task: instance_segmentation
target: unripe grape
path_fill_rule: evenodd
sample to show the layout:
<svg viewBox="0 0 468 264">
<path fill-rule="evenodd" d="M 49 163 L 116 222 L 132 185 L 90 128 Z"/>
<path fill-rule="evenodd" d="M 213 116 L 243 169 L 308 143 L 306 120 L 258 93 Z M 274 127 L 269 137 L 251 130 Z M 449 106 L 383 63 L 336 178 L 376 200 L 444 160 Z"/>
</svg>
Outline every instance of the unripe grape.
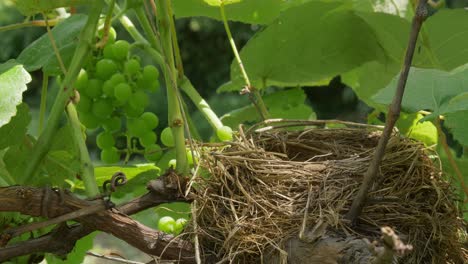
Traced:
<svg viewBox="0 0 468 264">
<path fill-rule="evenodd" d="M 129 104 L 134 108 L 146 108 L 148 105 L 149 104 L 149 100 L 148 96 L 145 92 L 141 91 L 135 91 L 137 92 L 133 93 L 130 99 Z"/>
<path fill-rule="evenodd" d="M 195 160 L 195 162 L 198 162 L 199 154 L 194 149 L 193 154 L 192 156 L 192 152 L 191 149 L 187 149 L 186 153 L 187 157 L 187 162 L 188 160 L 189 165 L 193 165 Z"/>
<path fill-rule="evenodd" d="M 150 82 L 158 81 L 159 76 L 159 72 L 157 68 L 155 66 L 151 65 L 148 65 L 143 68 L 142 77 L 142 79 L 147 83 L 152 83 Z"/>
<path fill-rule="evenodd" d="M 163 232 L 171 234 L 174 233 L 175 227 L 175 221 L 172 217 L 168 216 L 166 216 L 161 218 L 160 218 L 158 222 L 158 229 Z"/>
<path fill-rule="evenodd" d="M 99 60 L 96 64 L 96 76 L 103 80 L 107 80 L 108 79 L 114 74 L 117 72 L 118 68 L 117 64 L 112 60 L 110 59 L 104 59 L 106 58 Z"/>
<path fill-rule="evenodd" d="M 115 141 L 113 136 L 112 133 L 106 131 L 99 133 L 96 139 L 97 146 L 101 149 L 105 149 L 113 147 L 115 145 Z"/>
<path fill-rule="evenodd" d="M 103 57 L 107 59 L 114 59 L 113 46 L 113 44 L 108 44 L 104 47 L 103 52 Z"/>
<path fill-rule="evenodd" d="M 91 110 L 92 104 L 92 100 L 88 97 L 84 95 L 80 95 L 80 100 L 76 107 L 76 109 L 80 112 L 88 112 Z"/>
<path fill-rule="evenodd" d="M 160 89 L 160 85 L 159 81 L 154 81 L 150 83 L 149 84 L 147 88 L 147 90 L 151 92 L 155 92 L 158 91 L 159 87 Z"/>
<path fill-rule="evenodd" d="M 105 119 L 103 122 L 103 127 L 106 131 L 113 132 L 119 131 L 121 128 L 121 118 L 117 117 L 110 117 L 112 118 Z"/>
<path fill-rule="evenodd" d="M 98 118 L 90 113 L 91 112 L 80 112 L 79 117 L 79 118 L 81 122 L 86 128 L 91 129 L 91 130 L 96 128 L 99 127 L 100 123 L 100 122 L 99 118 Z"/>
<path fill-rule="evenodd" d="M 145 133 L 149 131 L 149 130 L 144 121 L 140 119 L 129 119 L 127 125 L 127 129 L 130 135 L 139 137 L 144 135 Z"/>
<path fill-rule="evenodd" d="M 176 159 L 171 159 L 168 163 L 168 167 L 174 169 L 176 169 L 177 162 Z"/>
<path fill-rule="evenodd" d="M 221 141 L 231 141 L 233 138 L 233 132 L 231 128 L 227 126 L 224 126 L 220 128 L 216 131 L 216 133 L 218 137 Z"/>
<path fill-rule="evenodd" d="M 114 87 L 114 95 L 118 101 L 122 102 L 126 102 L 130 97 L 132 93 L 132 90 L 130 86 L 126 83 L 121 83 Z"/>
<path fill-rule="evenodd" d="M 103 84 L 103 86 L 102 90 L 104 94 L 108 97 L 114 97 L 114 90 L 115 86 L 112 82 L 110 78 L 109 80 L 106 80 Z"/>
<path fill-rule="evenodd" d="M 146 132 L 141 134 L 139 137 L 140 144 L 144 147 L 147 147 L 156 143 L 157 137 L 156 133 L 155 133 L 152 131 L 146 131 Z"/>
<path fill-rule="evenodd" d="M 172 132 L 170 127 L 166 127 L 161 133 L 160 137 L 163 144 L 169 147 L 171 147 L 175 146 L 175 144 Z"/>
<path fill-rule="evenodd" d="M 116 73 L 110 78 L 111 82 L 115 85 L 119 85 L 118 84 L 126 82 L 125 76 L 121 73 Z"/>
<path fill-rule="evenodd" d="M 145 121 L 146 125 L 149 129 L 153 129 L 157 127 L 159 123 L 159 118 L 154 113 L 150 112 L 144 112 L 140 117 L 141 119 Z"/>
<path fill-rule="evenodd" d="M 129 104 L 128 104 L 124 106 L 124 111 L 128 117 L 137 118 L 142 115 L 143 111 L 144 113 L 144 108 L 142 107 L 136 107 L 136 108 Z"/>
<path fill-rule="evenodd" d="M 102 93 L 102 89 L 103 83 L 101 80 L 97 79 L 91 79 L 88 81 L 88 85 L 85 89 L 85 94 L 91 98 L 98 98 Z"/>
<path fill-rule="evenodd" d="M 187 223 L 187 219 L 181 218 L 180 218 L 176 220 L 175 227 L 175 231 L 174 229 L 175 234 L 178 234 L 182 232 L 185 227 Z"/>
<path fill-rule="evenodd" d="M 107 148 L 102 150 L 100 156 L 102 161 L 108 164 L 111 164 L 119 162 L 120 158 L 120 155 L 115 147 L 110 147 L 112 148 Z"/>
<path fill-rule="evenodd" d="M 108 36 L 106 45 L 109 45 L 114 43 L 116 39 L 117 35 L 117 34 L 114 28 L 112 27 L 110 27 L 108 31 Z M 98 32 L 98 36 L 101 40 L 103 38 L 104 32 L 104 28 L 101 28 Z"/>
<path fill-rule="evenodd" d="M 88 84 L 88 76 L 87 72 L 83 69 L 81 69 L 77 78 L 74 85 L 76 90 L 80 91 L 84 91 Z"/>
<path fill-rule="evenodd" d="M 159 160 L 162 156 L 163 155 L 162 148 L 157 144 L 153 144 L 146 147 L 145 146 L 145 151 L 144 155 L 145 159 L 149 161 L 154 161 L 152 162 Z"/>
<path fill-rule="evenodd" d="M 103 118 L 105 118 L 109 117 L 112 113 L 114 108 L 113 107 L 111 100 L 107 99 L 99 99 L 93 103 L 92 108 L 92 112 L 95 116 Z"/>
<path fill-rule="evenodd" d="M 129 51 L 129 48 L 130 46 L 128 42 L 123 40 L 119 40 L 112 44 L 112 51 L 114 56 L 113 57 L 117 60 L 123 60 L 126 58 Z"/>
<path fill-rule="evenodd" d="M 140 70 L 140 62 L 136 59 L 131 59 L 126 62 L 125 63 L 125 70 L 126 74 L 131 75 L 129 76 L 137 74 Z"/>
</svg>

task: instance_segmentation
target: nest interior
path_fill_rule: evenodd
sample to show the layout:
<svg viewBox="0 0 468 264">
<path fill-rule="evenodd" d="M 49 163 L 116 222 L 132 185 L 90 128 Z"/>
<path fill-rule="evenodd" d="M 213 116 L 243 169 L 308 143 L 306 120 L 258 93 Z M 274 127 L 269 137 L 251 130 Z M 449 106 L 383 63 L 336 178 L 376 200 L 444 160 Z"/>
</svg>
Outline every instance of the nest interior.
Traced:
<svg viewBox="0 0 468 264">
<path fill-rule="evenodd" d="M 197 202 L 196 220 L 201 251 L 206 263 L 264 263 L 265 252 L 272 249 L 284 253 L 284 241 L 291 237 L 297 237 L 304 227 L 312 228 L 319 223 L 327 223 L 328 228 L 345 235 L 351 234 L 371 240 L 379 239 L 381 226 L 390 226 L 398 233 L 404 242 L 412 245 L 414 250 L 399 260 L 400 263 L 464 263 L 460 234 L 464 224 L 456 204 L 457 198 L 451 186 L 444 178 L 435 161 L 430 158 L 432 154 L 422 144 L 395 134 L 390 139 L 380 169 L 379 179 L 374 185 L 357 225 L 351 228 L 342 219 L 348 210 L 371 160 L 381 134 L 381 130 L 369 128 L 308 128 L 300 130 L 275 129 L 245 134 L 241 131 L 234 143 L 220 151 L 204 154 L 202 166 L 210 171 L 211 177 L 198 179 L 195 195 Z"/>
</svg>

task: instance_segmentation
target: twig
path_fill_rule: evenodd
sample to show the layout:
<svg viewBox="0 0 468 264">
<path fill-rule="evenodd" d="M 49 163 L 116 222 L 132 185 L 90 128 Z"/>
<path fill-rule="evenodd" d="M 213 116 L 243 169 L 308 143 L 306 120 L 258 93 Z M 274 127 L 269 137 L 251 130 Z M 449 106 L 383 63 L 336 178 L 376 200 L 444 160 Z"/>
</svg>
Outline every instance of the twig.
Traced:
<svg viewBox="0 0 468 264">
<path fill-rule="evenodd" d="M 121 258 L 109 256 L 104 255 L 95 253 L 89 251 L 85 253 L 87 254 L 87 255 L 102 259 L 109 260 L 122 263 L 133 264 L 146 264 L 142 262 L 128 260 Z"/>
<path fill-rule="evenodd" d="M 393 128 L 400 114 L 402 100 L 406 83 L 411 65 L 412 59 L 414 53 L 418 35 L 424 21 L 428 15 L 427 4 L 427 0 L 420 0 L 413 18 L 412 26 L 409 39 L 403 66 L 399 79 L 396 91 L 388 113 L 385 128 L 379 142 L 372 160 L 363 178 L 363 182 L 353 202 L 349 211 L 344 218 L 352 224 L 355 224 L 356 219 L 360 214 L 366 202 L 368 192 L 377 177 L 380 164 L 385 153 L 385 149 L 393 130 Z"/>
</svg>

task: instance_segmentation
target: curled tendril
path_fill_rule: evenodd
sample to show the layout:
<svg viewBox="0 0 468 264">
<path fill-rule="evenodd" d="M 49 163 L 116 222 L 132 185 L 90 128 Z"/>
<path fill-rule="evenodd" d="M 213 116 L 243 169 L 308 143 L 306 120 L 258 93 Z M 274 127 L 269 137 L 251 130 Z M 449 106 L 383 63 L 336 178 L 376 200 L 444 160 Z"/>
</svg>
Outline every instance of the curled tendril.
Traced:
<svg viewBox="0 0 468 264">
<path fill-rule="evenodd" d="M 116 172 L 111 178 L 112 179 L 104 181 L 103 185 L 103 189 L 104 193 L 108 193 L 110 196 L 110 193 L 115 192 L 117 186 L 122 186 L 127 183 L 127 179 L 124 173 L 120 172 Z"/>
</svg>

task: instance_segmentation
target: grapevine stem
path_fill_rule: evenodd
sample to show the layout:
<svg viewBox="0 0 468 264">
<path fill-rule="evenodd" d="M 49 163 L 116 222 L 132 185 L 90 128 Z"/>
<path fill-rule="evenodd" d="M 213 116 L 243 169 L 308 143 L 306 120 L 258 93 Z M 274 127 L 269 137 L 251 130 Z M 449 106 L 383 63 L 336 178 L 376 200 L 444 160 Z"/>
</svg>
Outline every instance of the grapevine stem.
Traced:
<svg viewBox="0 0 468 264">
<path fill-rule="evenodd" d="M 72 86 L 77 77 L 85 58 L 86 58 L 91 46 L 103 6 L 103 0 L 96 0 L 91 3 L 87 22 L 80 35 L 78 45 L 76 49 L 70 65 L 68 74 L 65 77 L 59 91 L 51 110 L 49 117 L 48 122 L 34 147 L 28 164 L 23 175 L 19 178 L 19 183 L 25 183 L 32 177 L 33 177 L 38 170 L 39 165 L 48 151 L 53 137 L 58 129 L 60 119 L 67 104 L 73 92 Z"/>
<path fill-rule="evenodd" d="M 222 19 L 231 47 L 236 59 L 240 69 L 243 77 L 246 84 L 246 92 L 250 94 L 253 92 L 253 98 L 249 96 L 252 102 L 256 107 L 262 119 L 265 120 L 268 116 L 268 111 L 266 108 L 260 93 L 253 88 L 250 81 L 239 54 L 228 23 L 225 13 L 224 5 L 222 2 L 220 6 L 220 11 Z"/>
<path fill-rule="evenodd" d="M 181 88 L 185 93 L 192 101 L 210 124 L 215 131 L 223 127 L 223 123 L 210 107 L 209 105 L 201 96 L 185 76 L 180 85 Z"/>
<path fill-rule="evenodd" d="M 40 135 L 42 132 L 44 125 L 45 116 L 46 110 L 47 97 L 48 87 L 48 83 L 49 77 L 44 71 L 43 73 L 43 77 L 41 93 L 40 107 L 39 118 L 39 123 L 38 134 Z"/>
<path fill-rule="evenodd" d="M 170 19 L 169 21 L 170 25 L 170 29 L 171 31 L 173 44 L 175 59 L 176 66 L 178 71 L 178 79 L 180 79 L 184 77 L 184 72 L 183 65 L 180 53 L 180 49 L 178 44 L 177 35 L 175 27 L 174 19 Z M 168 8 L 171 15 L 172 13 L 172 6 L 168 4 Z"/>
<path fill-rule="evenodd" d="M 13 24 L 0 27 L 0 32 L 1 32 L 18 29 L 26 27 L 45 27 L 46 25 L 46 21 L 44 20 L 35 20 L 27 22 Z M 51 27 L 52 26 L 56 25 L 60 20 L 61 19 L 55 19 L 47 21 Z"/>
<path fill-rule="evenodd" d="M 76 145 L 79 151 L 80 158 L 80 162 L 81 178 L 84 184 L 86 193 L 88 197 L 95 197 L 99 194 L 99 190 L 94 176 L 94 168 L 90 158 L 89 154 L 81 127 L 81 123 L 80 123 L 76 109 L 73 103 L 69 103 L 66 108 L 68 116 L 72 129 L 72 133 L 75 145 Z"/>
<path fill-rule="evenodd" d="M 181 107 L 178 96 L 177 81 L 176 83 L 177 72 L 175 66 L 173 49 L 172 44 L 172 39 L 169 20 L 173 18 L 169 8 L 170 3 L 166 0 L 157 0 L 158 12 L 159 12 L 157 16 L 160 33 L 161 47 L 167 63 L 163 67 L 164 76 L 167 90 L 168 110 L 168 119 L 175 142 L 177 168 L 176 168 L 179 173 L 186 174 L 189 170 L 185 146 L 184 121 L 181 110 Z"/>
<path fill-rule="evenodd" d="M 468 198 L 468 189 L 465 183 L 463 175 L 460 170 L 457 164 L 447 143 L 445 134 L 442 129 L 441 126 L 440 117 L 437 117 L 435 121 L 435 125 L 437 129 L 439 137 L 440 143 L 442 146 L 447 156 L 448 160 L 456 175 L 465 194 L 465 198 Z"/>
<path fill-rule="evenodd" d="M 139 7 L 135 8 L 135 11 L 138 19 L 151 45 L 156 51 L 160 52 L 161 48 L 160 44 L 146 15 L 146 13 L 143 6 L 141 4 Z"/>
</svg>

